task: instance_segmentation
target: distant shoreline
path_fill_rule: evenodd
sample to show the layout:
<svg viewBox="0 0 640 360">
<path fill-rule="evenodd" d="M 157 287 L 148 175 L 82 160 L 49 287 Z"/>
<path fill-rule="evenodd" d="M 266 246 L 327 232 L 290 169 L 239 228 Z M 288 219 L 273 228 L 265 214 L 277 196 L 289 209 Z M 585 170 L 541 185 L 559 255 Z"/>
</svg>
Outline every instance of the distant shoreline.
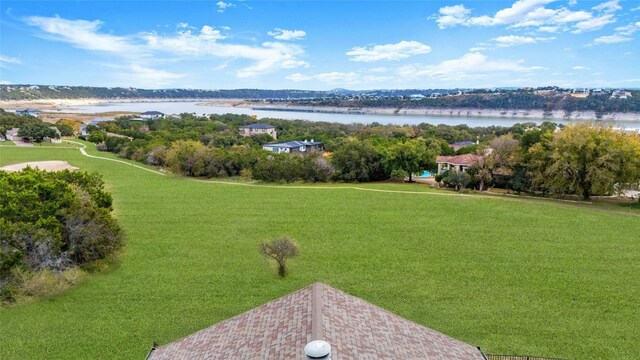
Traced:
<svg viewBox="0 0 640 360">
<path fill-rule="evenodd" d="M 505 119 L 518 119 L 536 121 L 552 121 L 556 120 L 589 122 L 594 121 L 640 121 L 640 113 L 635 112 L 603 114 L 599 119 L 594 111 L 573 111 L 569 117 L 563 110 L 556 110 L 549 112 L 538 110 L 488 109 L 458 108 L 352 108 L 321 106 L 297 106 L 289 103 L 277 104 L 248 101 L 241 99 L 93 99 L 51 99 L 29 100 L 0 100 L 0 108 L 11 110 L 23 108 L 34 108 L 43 111 L 62 112 L 66 109 L 73 109 L 80 106 L 98 105 L 104 103 L 149 103 L 172 102 L 197 102 L 199 106 L 205 107 L 209 106 L 230 107 L 278 111 L 332 113 L 361 115 L 418 116 L 459 117 Z"/>
</svg>

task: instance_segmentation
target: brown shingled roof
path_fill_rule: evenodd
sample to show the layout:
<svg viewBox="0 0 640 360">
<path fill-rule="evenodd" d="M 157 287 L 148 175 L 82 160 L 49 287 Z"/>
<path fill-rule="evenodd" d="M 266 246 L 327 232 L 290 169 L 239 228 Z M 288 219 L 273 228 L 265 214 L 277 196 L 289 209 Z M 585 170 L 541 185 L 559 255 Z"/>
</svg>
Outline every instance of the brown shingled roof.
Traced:
<svg viewBox="0 0 640 360">
<path fill-rule="evenodd" d="M 447 163 L 457 165 L 472 166 L 472 165 L 484 162 L 484 157 L 479 155 L 471 154 L 462 154 L 464 155 L 450 156 L 437 156 L 436 163 Z"/>
<path fill-rule="evenodd" d="M 242 314 L 195 333 L 175 342 L 154 349 L 149 355 L 150 359 L 305 359 L 303 348 L 309 341 L 322 339 L 330 343 L 332 348 L 332 359 L 393 359 L 484 360 L 484 356 L 477 348 L 410 321 L 360 299 L 323 284 L 318 283 L 275 300 Z"/>
</svg>

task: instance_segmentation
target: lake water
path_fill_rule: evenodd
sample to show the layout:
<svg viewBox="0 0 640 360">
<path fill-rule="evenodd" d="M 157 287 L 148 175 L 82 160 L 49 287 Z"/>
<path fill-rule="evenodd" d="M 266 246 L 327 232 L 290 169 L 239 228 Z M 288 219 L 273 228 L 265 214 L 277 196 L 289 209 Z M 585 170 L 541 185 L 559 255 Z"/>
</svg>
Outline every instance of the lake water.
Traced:
<svg viewBox="0 0 640 360">
<path fill-rule="evenodd" d="M 168 114 L 193 113 L 198 115 L 211 114 L 234 114 L 255 115 L 259 118 L 276 118 L 294 120 L 322 121 L 349 124 L 354 123 L 369 124 L 375 122 L 383 124 L 412 125 L 423 123 L 454 125 L 465 124 L 471 127 L 502 126 L 511 126 L 517 123 L 531 122 L 540 123 L 545 120 L 537 119 L 493 118 L 486 118 L 457 116 L 453 117 L 441 116 L 388 115 L 360 114 L 341 114 L 313 113 L 289 111 L 253 110 L 249 108 L 222 106 L 203 106 L 201 102 L 133 102 L 115 103 L 92 105 L 63 108 L 60 112 L 85 113 L 95 113 L 119 111 L 141 112 L 148 111 L 158 111 Z M 618 128 L 623 128 L 631 130 L 640 130 L 640 120 L 636 121 L 614 121 L 602 122 Z M 562 120 L 553 120 L 553 122 L 561 124 L 568 124 L 572 121 Z"/>
</svg>

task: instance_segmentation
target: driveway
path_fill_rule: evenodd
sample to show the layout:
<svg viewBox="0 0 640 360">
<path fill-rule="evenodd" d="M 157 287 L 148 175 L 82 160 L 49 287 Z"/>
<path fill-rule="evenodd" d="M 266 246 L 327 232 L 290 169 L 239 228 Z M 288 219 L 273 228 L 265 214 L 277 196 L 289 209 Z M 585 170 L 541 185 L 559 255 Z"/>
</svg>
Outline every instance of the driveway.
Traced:
<svg viewBox="0 0 640 360">
<path fill-rule="evenodd" d="M 29 147 L 34 145 L 30 142 L 25 142 L 21 140 L 13 140 L 14 144 L 19 147 Z"/>
</svg>

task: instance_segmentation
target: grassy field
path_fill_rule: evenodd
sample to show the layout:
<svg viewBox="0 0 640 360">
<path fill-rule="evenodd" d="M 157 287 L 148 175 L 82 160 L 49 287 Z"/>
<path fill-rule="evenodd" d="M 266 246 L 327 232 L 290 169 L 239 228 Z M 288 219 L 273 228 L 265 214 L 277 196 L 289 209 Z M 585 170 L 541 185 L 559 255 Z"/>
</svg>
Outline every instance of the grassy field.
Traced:
<svg viewBox="0 0 640 360">
<path fill-rule="evenodd" d="M 198 182 L 176 176 L 162 176 L 120 163 L 84 157 L 74 148 L 0 148 L 0 165 L 36 160 L 66 160 L 82 169 L 101 172 L 114 196 L 116 214 L 129 239 L 118 266 L 108 272 L 95 275 L 77 287 L 56 296 L 0 310 L 0 359 L 88 358 L 143 359 L 154 342 L 167 343 L 320 280 L 383 307 L 402 316 L 493 353 L 524 354 L 575 359 L 638 359 L 640 352 L 640 210 L 629 206 L 628 214 L 553 202 L 456 195 L 427 189 L 419 185 L 385 184 L 357 185 L 364 190 L 348 189 L 349 185 L 255 187 Z M 283 280 L 276 277 L 274 267 L 257 254 L 258 243 L 286 234 L 299 241 L 301 256 L 290 263 L 290 275 Z M 89 148 L 90 154 L 115 158 Z M 394 190 L 390 193 L 365 190 Z"/>
</svg>

